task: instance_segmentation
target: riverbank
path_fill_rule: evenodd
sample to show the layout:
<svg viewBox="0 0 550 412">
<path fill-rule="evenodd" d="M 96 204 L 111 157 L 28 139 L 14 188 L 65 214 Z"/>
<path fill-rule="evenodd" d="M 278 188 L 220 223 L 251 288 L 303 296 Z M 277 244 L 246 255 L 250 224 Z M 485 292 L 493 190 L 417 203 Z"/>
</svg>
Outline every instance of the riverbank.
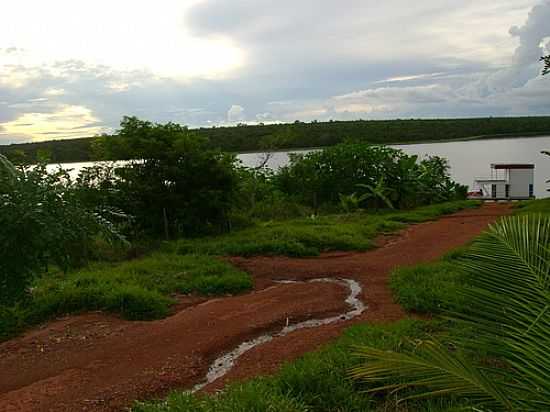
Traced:
<svg viewBox="0 0 550 412">
<path fill-rule="evenodd" d="M 250 153 L 270 151 L 294 151 L 306 148 L 310 149 L 326 147 L 347 141 L 392 145 L 518 137 L 550 135 L 550 117 L 517 117 L 511 118 L 439 119 L 431 119 L 352 121 L 340 121 L 261 125 L 203 128 L 192 130 L 199 136 L 207 140 L 212 148 L 233 153 Z M 102 159 L 93 149 L 94 138 L 84 138 L 9 145 L 0 147 L 0 154 L 4 154 L 13 159 L 35 162 L 40 153 L 49 155 L 52 162 L 58 163 L 82 162 Z"/>
</svg>

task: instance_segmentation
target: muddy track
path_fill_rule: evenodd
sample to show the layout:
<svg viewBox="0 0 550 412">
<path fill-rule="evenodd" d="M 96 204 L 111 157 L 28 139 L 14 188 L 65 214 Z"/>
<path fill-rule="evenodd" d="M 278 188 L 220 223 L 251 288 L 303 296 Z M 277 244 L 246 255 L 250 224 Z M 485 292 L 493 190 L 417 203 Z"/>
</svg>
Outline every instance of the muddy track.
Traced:
<svg viewBox="0 0 550 412">
<path fill-rule="evenodd" d="M 228 382 L 275 371 L 284 361 L 293 359 L 333 339 L 346 327 L 356 322 L 384 322 L 398 320 L 406 315 L 394 301 L 387 286 L 388 276 L 394 267 L 433 260 L 450 250 L 471 240 L 486 228 L 487 224 L 510 211 L 508 205 L 487 205 L 480 209 L 461 212 L 435 221 L 409 227 L 397 235 L 379 238 L 380 249 L 362 253 L 329 253 L 316 258 L 298 259 L 275 257 L 233 258 L 229 261 L 251 273 L 255 280 L 255 291 L 247 295 L 184 303 L 176 314 L 166 319 L 153 322 L 129 322 L 98 313 L 61 319 L 34 330 L 21 337 L 0 345 L 0 411 L 117 411 L 131 405 L 133 400 L 161 396 L 171 389 L 180 388 L 190 389 L 204 381 L 211 364 L 222 356 L 236 350 L 245 342 L 256 342 L 262 335 L 269 337 L 230 360 L 226 375 L 207 384 L 203 390 L 212 391 L 222 387 Z M 355 297 L 368 306 L 368 310 L 340 320 L 318 325 L 317 320 L 335 319 L 354 310 L 349 304 L 350 288 L 337 279 L 348 279 L 362 286 L 363 290 Z M 282 333 L 288 326 L 305 324 L 312 327 L 302 327 Z M 306 282 L 320 278 L 336 280 L 332 282 Z"/>
</svg>

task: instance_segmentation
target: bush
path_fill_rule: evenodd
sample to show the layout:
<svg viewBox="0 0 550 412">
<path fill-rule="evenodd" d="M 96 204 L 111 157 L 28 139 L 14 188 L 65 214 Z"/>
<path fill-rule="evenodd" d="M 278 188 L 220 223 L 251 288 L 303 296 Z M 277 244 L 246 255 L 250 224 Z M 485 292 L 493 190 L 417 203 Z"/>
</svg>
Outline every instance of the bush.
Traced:
<svg viewBox="0 0 550 412">
<path fill-rule="evenodd" d="M 89 259 L 92 242 L 99 237 L 110 241 L 114 239 L 123 240 L 109 221 L 97 213 L 85 207 L 74 195 L 68 175 L 63 169 L 53 173 L 47 173 L 45 164 L 39 164 L 32 168 L 16 168 L 0 156 L 0 244 L 0 304 L 10 304 L 22 297 L 35 274 L 46 269 L 49 263 L 54 263 L 64 270 L 82 265 Z"/>
<path fill-rule="evenodd" d="M 99 199 L 109 197 L 110 190 L 103 190 L 104 186 L 116 192 L 115 205 L 134 217 L 134 223 L 138 229 L 148 234 L 156 236 L 174 237 L 219 232 L 227 229 L 227 217 L 237 185 L 237 175 L 234 165 L 235 157 L 208 148 L 205 141 L 184 127 L 172 123 L 164 124 L 155 124 L 132 117 L 125 117 L 121 123 L 121 128 L 115 136 L 104 136 L 98 139 L 97 145 L 108 158 L 115 160 L 130 159 L 128 164 L 116 170 L 116 179 L 106 175 L 110 180 L 109 184 L 86 186 L 86 195 L 98 202 L 97 196 L 89 194 L 96 188 L 100 193 Z"/>
<path fill-rule="evenodd" d="M 301 201 L 316 209 L 325 203 L 337 203 L 344 199 L 357 199 L 358 206 L 373 207 L 392 205 L 401 208 L 410 208 L 440 202 L 465 199 L 466 188 L 455 183 L 451 180 L 448 172 L 449 168 L 447 161 L 436 156 L 427 158 L 420 161 L 417 156 L 408 156 L 403 151 L 383 146 L 375 146 L 364 144 L 341 144 L 336 146 L 302 155 L 295 155 L 291 157 L 290 165 L 281 169 L 275 180 L 279 188 L 285 193 L 299 197 Z M 356 194 L 363 192 L 361 196 Z"/>
</svg>

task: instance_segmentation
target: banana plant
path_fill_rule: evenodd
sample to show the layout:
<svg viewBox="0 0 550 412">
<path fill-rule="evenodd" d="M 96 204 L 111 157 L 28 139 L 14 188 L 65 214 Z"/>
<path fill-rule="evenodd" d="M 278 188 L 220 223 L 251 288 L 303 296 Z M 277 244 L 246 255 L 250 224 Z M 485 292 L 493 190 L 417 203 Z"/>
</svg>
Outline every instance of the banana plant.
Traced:
<svg viewBox="0 0 550 412">
<path fill-rule="evenodd" d="M 376 209 L 378 209 L 378 202 L 381 201 L 390 209 L 395 209 L 389 197 L 394 190 L 385 185 L 384 177 L 380 177 L 375 185 L 362 184 L 358 184 L 356 186 L 367 190 L 367 193 L 362 195 L 362 199 L 365 200 L 371 198 L 375 199 L 376 203 Z"/>
<path fill-rule="evenodd" d="M 369 196 L 368 194 L 358 195 L 357 193 L 353 193 L 350 195 L 345 195 L 340 193 L 339 195 L 340 205 L 343 210 L 347 213 L 355 212 L 359 209 L 362 202 L 366 200 Z"/>
</svg>

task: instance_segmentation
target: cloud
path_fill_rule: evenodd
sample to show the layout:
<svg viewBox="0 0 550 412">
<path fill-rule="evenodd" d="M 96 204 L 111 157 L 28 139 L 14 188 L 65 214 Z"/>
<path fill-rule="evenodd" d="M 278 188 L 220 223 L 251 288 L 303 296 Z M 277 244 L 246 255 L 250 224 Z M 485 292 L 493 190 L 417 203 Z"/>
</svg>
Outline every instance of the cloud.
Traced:
<svg viewBox="0 0 550 412">
<path fill-rule="evenodd" d="M 404 0 L 371 1 L 349 0 L 344 3 L 331 0 L 278 1 L 258 0 L 207 0 L 188 2 L 183 8 L 174 0 L 160 0 L 153 19 L 146 12 L 151 9 L 140 4 L 136 11 L 136 22 L 149 21 L 151 37 L 142 31 L 130 45 L 120 41 L 131 38 L 133 23 L 126 22 L 117 29 L 116 22 L 126 17 L 125 5 L 116 6 L 103 24 L 107 34 L 119 30 L 120 37 L 101 35 L 95 40 L 96 23 L 81 20 L 83 37 L 90 45 L 89 52 L 75 41 L 46 56 L 36 54 L 36 47 L 54 41 L 80 20 L 71 20 L 71 13 L 54 21 L 65 26 L 51 35 L 45 30 L 39 37 L 26 20 L 5 22 L 17 36 L 0 36 L 0 124 L 5 130 L 0 133 L 0 144 L 21 138 L 68 137 L 116 128 L 122 115 L 132 115 L 160 122 L 175 121 L 192 127 L 241 122 L 264 122 L 370 118 L 447 117 L 534 114 L 548 114 L 550 78 L 541 78 L 538 60 L 550 35 L 550 0 L 501 0 L 497 2 L 481 2 L 474 0 L 419 0 L 413 8 Z M 238 64 L 228 64 L 222 50 L 238 53 Z M 107 3 L 86 6 L 91 15 L 101 14 Z M 71 110 L 78 112 L 67 124 L 60 121 Z M 192 62 L 194 69 L 183 76 L 178 70 Z M 40 124 L 40 132 L 22 124 Z M 46 15 L 49 9 L 44 5 L 40 13 Z M 114 58 L 100 58 L 106 46 L 106 55 Z M 158 58 L 157 65 L 145 64 Z"/>
<path fill-rule="evenodd" d="M 97 134 L 102 130 L 101 125 L 88 108 L 80 106 L 63 106 L 50 113 L 36 113 L 38 112 L 26 113 L 19 117 L 15 121 L 9 122 L 3 124 L 3 134 L 19 136 L 31 136 L 36 140 L 50 140 L 57 137 L 71 137 L 75 138 L 92 136 Z M 43 124 L 49 124 L 48 130 L 44 129 Z"/>
<path fill-rule="evenodd" d="M 230 109 L 228 110 L 227 115 L 227 120 L 230 122 L 236 122 L 243 121 L 245 118 L 245 110 L 242 106 L 236 105 L 232 105 Z"/>
</svg>

